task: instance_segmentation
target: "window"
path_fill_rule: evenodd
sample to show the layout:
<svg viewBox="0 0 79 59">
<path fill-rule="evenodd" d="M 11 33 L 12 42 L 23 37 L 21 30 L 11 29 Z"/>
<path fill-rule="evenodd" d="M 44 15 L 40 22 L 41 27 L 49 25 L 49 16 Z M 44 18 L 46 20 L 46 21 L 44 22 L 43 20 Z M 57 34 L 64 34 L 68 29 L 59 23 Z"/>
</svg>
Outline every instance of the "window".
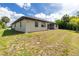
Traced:
<svg viewBox="0 0 79 59">
<path fill-rule="evenodd" d="M 41 27 L 46 27 L 46 23 L 41 23 Z"/>
<path fill-rule="evenodd" d="M 35 27 L 38 27 L 38 23 L 39 22 L 35 21 Z"/>
<path fill-rule="evenodd" d="M 21 22 L 20 20 L 20 22 L 20 29 L 22 25 Z"/>
</svg>

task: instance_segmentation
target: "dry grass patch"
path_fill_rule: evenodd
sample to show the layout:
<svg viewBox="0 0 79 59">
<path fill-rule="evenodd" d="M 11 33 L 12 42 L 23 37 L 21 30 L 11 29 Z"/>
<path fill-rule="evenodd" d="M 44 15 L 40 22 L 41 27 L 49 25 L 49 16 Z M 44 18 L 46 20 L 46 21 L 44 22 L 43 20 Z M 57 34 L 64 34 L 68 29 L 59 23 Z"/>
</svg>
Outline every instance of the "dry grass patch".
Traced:
<svg viewBox="0 0 79 59">
<path fill-rule="evenodd" d="M 45 31 L 30 33 L 18 33 L 14 31 L 11 32 L 11 29 L 8 33 L 7 31 L 8 34 L 9 32 L 11 33 L 7 35 L 7 33 L 6 36 L 2 36 L 4 33 L 3 34 L 4 30 L 1 30 L 0 34 L 1 32 L 0 39 L 0 55 L 13 55 L 18 56 L 16 55 L 26 56 L 31 55 L 29 56 L 33 55 L 38 56 L 38 55 L 45 56 L 53 56 L 51 55 L 55 56 L 59 55 L 57 56 L 61 55 L 65 56 L 66 55 L 79 55 L 79 33 L 74 32 L 76 31 L 64 30 L 53 30 Z"/>
</svg>

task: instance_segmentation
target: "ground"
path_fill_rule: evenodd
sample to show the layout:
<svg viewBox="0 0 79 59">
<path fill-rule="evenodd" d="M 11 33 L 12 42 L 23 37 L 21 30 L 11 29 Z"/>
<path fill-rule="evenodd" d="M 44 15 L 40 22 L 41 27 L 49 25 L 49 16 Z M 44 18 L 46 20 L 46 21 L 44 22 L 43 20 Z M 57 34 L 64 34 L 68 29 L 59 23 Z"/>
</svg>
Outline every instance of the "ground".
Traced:
<svg viewBox="0 0 79 59">
<path fill-rule="evenodd" d="M 60 56 L 75 55 L 73 56 L 78 55 L 79 57 L 79 33 L 74 31 L 68 30 L 51 30 L 38 32 L 28 33 L 20 33 L 10 29 L 4 29 L 0 30 L 0 55 L 9 56 L 13 56 L 11 55 L 15 56 L 19 56 L 17 55 L 22 56 L 32 56 L 30 55 L 36 56 L 40 56 L 38 55 L 42 56 L 46 56 L 44 55 L 51 56 Z"/>
</svg>

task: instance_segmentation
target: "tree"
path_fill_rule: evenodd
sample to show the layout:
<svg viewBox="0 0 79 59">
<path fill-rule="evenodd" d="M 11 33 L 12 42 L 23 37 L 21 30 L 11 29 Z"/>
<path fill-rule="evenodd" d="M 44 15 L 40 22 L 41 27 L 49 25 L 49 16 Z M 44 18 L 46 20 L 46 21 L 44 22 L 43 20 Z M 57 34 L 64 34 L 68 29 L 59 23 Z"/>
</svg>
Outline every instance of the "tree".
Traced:
<svg viewBox="0 0 79 59">
<path fill-rule="evenodd" d="M 71 19 L 69 23 L 72 24 L 73 24 L 73 30 L 74 28 L 77 32 L 79 29 L 79 17 L 75 17 Z"/>
<path fill-rule="evenodd" d="M 61 19 L 62 20 L 65 22 L 69 22 L 70 20 L 70 19 L 69 15 L 65 14 Z"/>
<path fill-rule="evenodd" d="M 68 29 L 69 27 L 70 16 L 66 14 L 60 19 L 63 21 L 63 29 Z"/>
<path fill-rule="evenodd" d="M 0 20 L 6 24 L 11 20 L 7 17 L 5 16 L 1 18 L 2 19 Z"/>
<path fill-rule="evenodd" d="M 1 21 L 0 22 L 0 29 L 5 28 L 5 24 Z"/>
<path fill-rule="evenodd" d="M 66 29 L 79 31 L 79 17 L 75 16 L 71 16 L 70 18 L 70 16 L 66 14 L 67 15 L 65 15 L 60 19 L 62 20 L 56 20 L 56 24 L 60 26 L 58 27 L 61 29 Z"/>
<path fill-rule="evenodd" d="M 65 24 L 64 26 L 63 23 L 64 25 L 64 21 L 60 20 L 56 20 L 55 22 L 59 27 L 59 29 L 64 29 Z"/>
</svg>

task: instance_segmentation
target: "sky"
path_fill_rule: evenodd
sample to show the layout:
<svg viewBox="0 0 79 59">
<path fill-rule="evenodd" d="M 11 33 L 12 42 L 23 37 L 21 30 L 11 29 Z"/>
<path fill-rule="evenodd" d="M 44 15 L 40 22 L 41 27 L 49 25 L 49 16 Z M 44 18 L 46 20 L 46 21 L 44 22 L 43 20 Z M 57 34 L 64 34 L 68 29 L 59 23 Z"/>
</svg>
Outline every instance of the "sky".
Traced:
<svg viewBox="0 0 79 59">
<path fill-rule="evenodd" d="M 62 16 L 66 14 L 71 15 L 69 16 L 75 15 L 76 11 L 79 11 L 79 3 L 78 2 L 76 3 L 0 3 L 0 19 L 2 16 L 6 16 L 10 18 L 11 20 L 9 24 L 9 25 L 20 17 L 22 16 L 26 16 L 35 17 L 41 18 L 48 21 L 54 21 L 61 18 Z"/>
</svg>

